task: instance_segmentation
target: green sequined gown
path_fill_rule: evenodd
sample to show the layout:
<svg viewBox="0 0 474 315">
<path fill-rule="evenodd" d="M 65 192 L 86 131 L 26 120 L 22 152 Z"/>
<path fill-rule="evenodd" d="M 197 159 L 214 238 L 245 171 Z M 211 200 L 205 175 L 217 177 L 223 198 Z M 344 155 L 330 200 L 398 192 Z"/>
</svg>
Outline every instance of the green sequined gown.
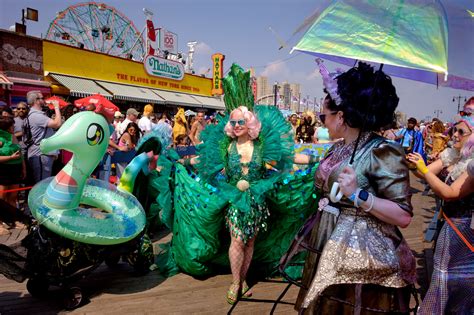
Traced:
<svg viewBox="0 0 474 315">
<path fill-rule="evenodd" d="M 249 205 L 248 209 L 244 210 L 231 204 L 228 208 L 226 216 L 227 221 L 227 225 L 231 231 L 233 237 L 242 239 L 245 243 L 256 235 L 260 229 L 265 230 L 269 213 L 268 207 L 266 201 L 259 203 L 255 200 L 251 190 L 241 191 L 241 198 L 246 198 Z M 252 187 L 264 177 L 266 171 L 261 152 L 261 146 L 259 142 L 255 140 L 251 161 L 247 163 L 241 163 L 241 156 L 237 150 L 236 141 L 232 141 L 228 154 L 226 172 L 228 175 L 228 183 L 235 187 L 240 180 L 246 180 Z M 246 174 L 242 171 L 245 167 L 249 170 Z"/>
<path fill-rule="evenodd" d="M 217 125 L 209 125 L 201 133 L 204 143 L 198 147 L 199 162 L 194 169 L 187 169 L 176 161 L 161 160 L 163 177 L 168 181 L 168 185 L 163 185 L 157 200 L 161 207 L 161 218 L 172 229 L 173 235 L 172 241 L 167 245 L 158 257 L 157 264 L 161 271 L 171 275 L 181 271 L 197 276 L 208 275 L 229 267 L 228 255 L 229 241 L 229 226 L 233 235 L 241 237 L 244 242 L 257 235 L 252 265 L 252 270 L 260 270 L 266 274 L 270 274 L 274 272 L 282 255 L 286 252 L 291 241 L 308 216 L 317 208 L 317 197 L 313 188 L 313 177 L 317 166 L 311 165 L 300 170 L 293 170 L 294 145 L 290 126 L 277 108 L 270 106 L 255 106 L 254 111 L 262 126 L 258 139 L 253 140 L 254 148 L 251 160 L 248 164 L 248 174 L 242 174 L 241 158 L 237 151 L 235 140 L 225 134 L 224 127 L 229 119 L 228 115 L 222 118 Z M 245 191 L 241 191 L 235 186 L 240 179 L 248 180 L 250 187 Z M 287 271 L 295 275 L 301 273 L 301 266 L 293 266 Z M 265 164 L 273 165 L 270 171 Z"/>
</svg>

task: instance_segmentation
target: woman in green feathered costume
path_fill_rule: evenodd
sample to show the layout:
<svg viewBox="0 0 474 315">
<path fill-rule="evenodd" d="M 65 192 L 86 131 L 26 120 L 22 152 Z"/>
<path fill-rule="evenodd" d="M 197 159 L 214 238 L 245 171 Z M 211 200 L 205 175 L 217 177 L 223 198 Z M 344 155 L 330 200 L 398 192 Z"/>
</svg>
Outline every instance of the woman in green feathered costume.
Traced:
<svg viewBox="0 0 474 315">
<path fill-rule="evenodd" d="M 228 253 L 233 279 L 232 283 L 227 293 L 227 301 L 233 305 L 240 295 L 250 296 L 251 292 L 245 280 L 253 256 L 255 240 L 258 233 L 266 231 L 270 214 L 266 199 L 271 190 L 275 190 L 275 184 L 282 179 L 284 172 L 292 169 L 293 162 L 307 165 L 310 161 L 309 156 L 293 154 L 293 141 L 290 125 L 286 122 L 277 108 L 266 106 L 253 106 L 254 100 L 249 84 L 249 73 L 244 73 L 240 67 L 234 64 L 231 68 L 230 73 L 223 81 L 226 107 L 230 115 L 223 118 L 219 125 L 206 128 L 202 134 L 203 143 L 198 148 L 198 157 L 188 160 L 180 160 L 185 165 L 194 165 L 203 180 L 219 190 L 219 196 L 228 202 L 225 212 L 225 222 L 230 232 L 231 240 Z"/>
</svg>

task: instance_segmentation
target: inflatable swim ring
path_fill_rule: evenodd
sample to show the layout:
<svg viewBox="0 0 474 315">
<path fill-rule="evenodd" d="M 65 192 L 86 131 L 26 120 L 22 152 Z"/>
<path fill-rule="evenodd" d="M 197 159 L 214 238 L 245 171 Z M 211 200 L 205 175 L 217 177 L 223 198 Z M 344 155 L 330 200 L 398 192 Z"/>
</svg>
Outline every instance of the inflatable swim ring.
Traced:
<svg viewBox="0 0 474 315">
<path fill-rule="evenodd" d="M 46 153 L 60 149 L 65 149 L 73 153 L 73 157 L 56 176 L 43 180 L 35 185 L 29 195 L 28 202 L 33 216 L 43 225 L 57 234 L 73 240 L 85 243 L 101 245 L 110 245 L 123 243 L 134 238 L 144 229 L 146 219 L 144 211 L 137 199 L 131 194 L 124 191 L 120 191 L 114 186 L 104 181 L 88 178 L 103 156 L 107 148 L 110 134 L 109 127 L 104 117 L 93 112 L 88 111 L 75 114 L 65 122 L 55 135 L 42 141 L 40 145 L 41 152 Z"/>
</svg>

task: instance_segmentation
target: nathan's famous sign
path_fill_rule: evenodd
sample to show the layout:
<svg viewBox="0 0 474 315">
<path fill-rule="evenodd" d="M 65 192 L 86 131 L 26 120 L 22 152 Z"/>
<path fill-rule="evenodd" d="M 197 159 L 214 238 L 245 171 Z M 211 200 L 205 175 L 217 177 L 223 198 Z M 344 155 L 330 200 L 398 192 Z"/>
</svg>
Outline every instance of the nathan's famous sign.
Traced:
<svg viewBox="0 0 474 315">
<path fill-rule="evenodd" d="M 213 64 L 213 75 L 212 88 L 211 93 L 214 95 L 222 95 L 223 93 L 222 83 L 223 71 L 223 61 L 225 58 L 225 56 L 219 53 L 216 53 L 211 56 Z"/>
<path fill-rule="evenodd" d="M 88 50 L 73 47 L 45 40 L 43 42 L 43 65 L 45 75 L 56 73 L 85 79 L 105 81 L 115 83 L 154 88 L 170 91 L 185 93 L 190 93 L 205 96 L 211 96 L 212 83 L 211 79 L 187 73 L 184 73 L 183 69 L 172 60 L 167 60 L 172 68 L 177 66 L 183 77 L 180 81 L 171 76 L 157 77 L 153 74 L 149 74 L 142 62 L 130 60 Z M 176 74 L 176 69 L 173 76 L 178 77 Z M 163 60 L 159 60 L 160 65 Z"/>
<path fill-rule="evenodd" d="M 184 67 L 182 63 L 175 61 L 158 57 L 152 55 L 148 55 L 144 61 L 144 66 L 146 71 L 149 75 L 171 79 L 176 80 L 182 80 L 184 76 Z"/>
</svg>

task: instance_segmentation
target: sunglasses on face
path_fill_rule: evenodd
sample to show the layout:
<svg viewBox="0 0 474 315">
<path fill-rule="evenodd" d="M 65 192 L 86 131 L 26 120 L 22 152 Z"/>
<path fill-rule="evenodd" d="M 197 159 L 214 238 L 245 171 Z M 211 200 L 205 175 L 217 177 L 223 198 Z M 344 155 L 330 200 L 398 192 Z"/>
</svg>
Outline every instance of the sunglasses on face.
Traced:
<svg viewBox="0 0 474 315">
<path fill-rule="evenodd" d="M 24 107 L 17 107 L 17 110 L 21 110 L 25 111 L 28 109 Z"/>
<path fill-rule="evenodd" d="M 44 100 L 44 98 L 42 97 L 38 97 L 35 99 L 40 100 Z"/>
<path fill-rule="evenodd" d="M 461 111 L 460 114 L 460 116 L 465 117 L 467 116 L 468 117 L 472 115 L 472 113 L 470 112 Z"/>
<path fill-rule="evenodd" d="M 238 124 L 240 126 L 244 126 L 246 123 L 247 122 L 243 119 L 239 119 L 241 120 L 229 120 L 230 125 L 233 127 L 234 127 Z"/>
<path fill-rule="evenodd" d="M 319 114 L 319 118 L 324 125 L 325 123 L 325 119 L 328 114 Z M 334 115 L 338 112 L 330 112 L 329 115 Z"/>
<path fill-rule="evenodd" d="M 458 129 L 457 127 L 454 127 L 453 131 L 454 131 L 453 135 L 454 134 L 457 132 L 460 137 L 463 137 L 471 134 L 472 132 L 467 131 L 462 129 Z"/>
</svg>

